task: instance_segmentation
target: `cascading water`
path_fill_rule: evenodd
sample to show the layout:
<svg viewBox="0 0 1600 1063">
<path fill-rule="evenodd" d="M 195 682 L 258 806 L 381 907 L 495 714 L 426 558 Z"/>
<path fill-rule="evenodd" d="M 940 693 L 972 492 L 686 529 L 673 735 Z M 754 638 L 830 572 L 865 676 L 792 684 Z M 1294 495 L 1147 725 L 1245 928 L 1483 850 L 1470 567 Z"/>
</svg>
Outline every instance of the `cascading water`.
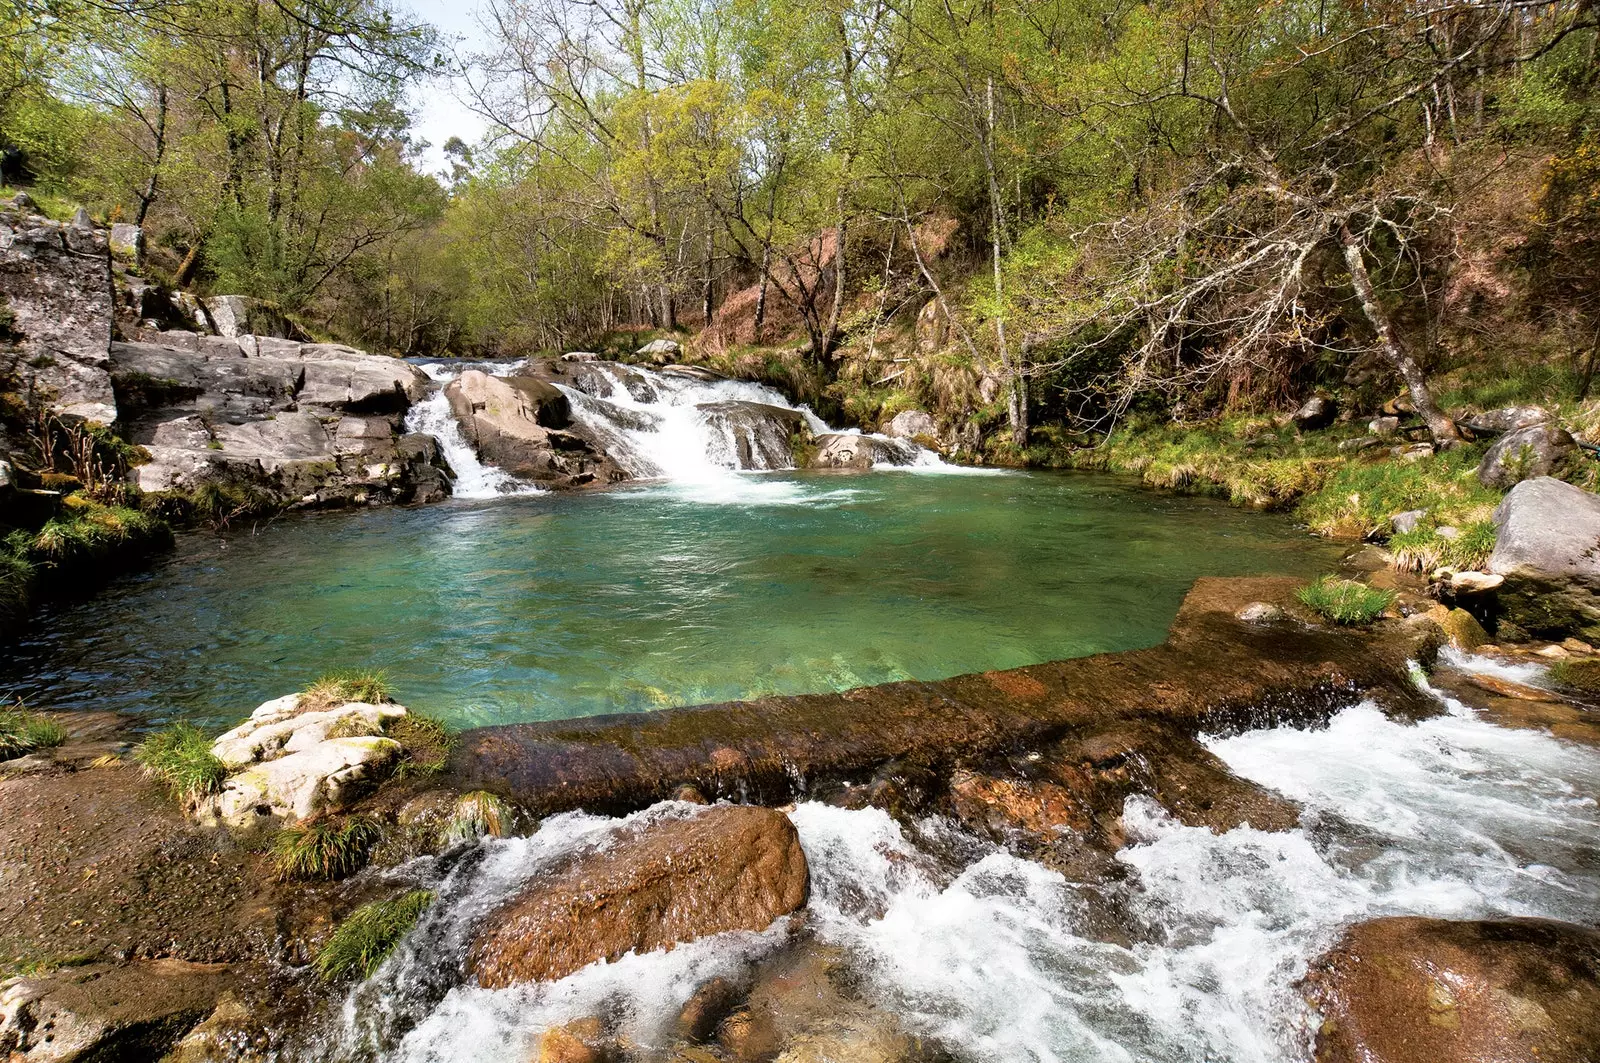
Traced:
<svg viewBox="0 0 1600 1063">
<path fill-rule="evenodd" d="M 574 425 L 635 479 L 669 481 L 691 485 L 727 485 L 735 473 L 794 469 L 793 440 L 794 435 L 859 435 L 852 431 L 835 431 L 804 405 L 795 405 L 775 389 L 751 382 L 725 379 L 694 369 L 675 367 L 656 369 L 600 362 L 566 363 L 563 378 L 552 381 L 569 399 Z M 434 434 L 458 479 L 457 496 L 485 497 L 517 491 L 519 481 L 498 470 L 483 466 L 452 415 L 441 389 L 416 406 L 408 419 L 408 429 Z M 928 470 L 947 468 L 933 452 L 907 441 L 870 436 L 882 464 Z M 468 367 L 499 375 L 514 375 L 524 363 L 483 363 L 467 367 L 437 363 L 420 363 L 420 369 L 444 385 Z"/>
<path fill-rule="evenodd" d="M 791 812 L 812 870 L 806 932 L 842 952 L 865 999 L 964 1061 L 1069 1061 L 1291 1063 L 1308 1057 L 1317 1019 L 1294 987 L 1310 963 L 1352 922 L 1393 913 L 1444 917 L 1543 916 L 1589 923 L 1600 908 L 1600 863 L 1595 859 L 1600 752 L 1534 731 L 1501 729 L 1446 698 L 1447 714 L 1412 726 L 1393 722 L 1370 702 L 1346 709 L 1321 731 L 1280 727 L 1207 740 L 1208 747 L 1237 773 L 1303 803 L 1302 827 L 1282 833 L 1240 828 L 1221 834 L 1180 824 L 1146 797 L 1130 798 L 1123 816 L 1131 841 L 1116 857 L 1130 872 L 1123 882 L 1075 883 L 937 819 L 923 821 L 919 845 L 882 811 L 802 803 Z M 697 985 L 714 976 L 737 976 L 790 939 L 785 921 L 764 932 L 721 935 L 674 949 L 593 965 L 559 982 L 493 991 L 463 984 L 458 970 L 473 926 L 519 883 L 576 849 L 601 845 L 618 821 L 573 813 L 551 818 L 532 837 L 486 842 L 447 872 L 425 860 L 412 869 L 440 898 L 400 952 L 349 999 L 336 1057 L 361 1044 L 382 1044 L 384 1057 L 408 1061 L 525 1060 L 543 1028 L 601 1013 L 636 1047 L 665 1046 L 672 1017 Z M 1125 914 L 1127 936 L 1097 934 L 1088 898 L 1110 899 Z M 629 819 L 683 812 L 670 801 Z"/>
<path fill-rule="evenodd" d="M 520 481 L 498 468 L 484 465 L 479 459 L 475 449 L 466 439 L 444 393 L 442 385 L 457 376 L 461 369 L 426 362 L 419 367 L 433 380 L 441 386 L 412 408 L 406 416 L 406 431 L 423 433 L 433 436 L 453 475 L 453 496 L 465 499 L 481 499 L 509 495 L 542 493 L 540 488 Z"/>
</svg>

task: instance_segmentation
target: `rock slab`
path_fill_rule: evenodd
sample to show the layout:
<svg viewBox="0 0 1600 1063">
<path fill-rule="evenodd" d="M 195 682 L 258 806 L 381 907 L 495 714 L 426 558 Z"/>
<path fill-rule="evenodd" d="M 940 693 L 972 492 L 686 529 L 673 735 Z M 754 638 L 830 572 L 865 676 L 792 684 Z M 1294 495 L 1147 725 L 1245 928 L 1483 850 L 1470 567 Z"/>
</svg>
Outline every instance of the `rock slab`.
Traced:
<svg viewBox="0 0 1600 1063">
<path fill-rule="evenodd" d="M 795 829 L 782 813 L 754 806 L 719 805 L 654 817 L 624 829 L 602 848 L 585 853 L 552 873 L 539 875 L 515 898 L 488 918 L 469 955 L 469 968 L 481 986 L 495 988 L 524 982 L 558 980 L 598 960 L 613 961 L 630 952 L 647 952 L 731 930 L 759 931 L 806 903 L 809 871 Z"/>
<path fill-rule="evenodd" d="M 1325 1018 L 1316 1043 L 1316 1063 L 1496 1063 L 1519 1060 L 1553 1063 L 1587 1063 L 1600 1057 L 1600 933 L 1584 927 L 1544 920 L 1453 921 L 1413 917 L 1376 919 L 1349 929 L 1334 949 L 1315 962 L 1306 983 L 1307 994 Z"/>
</svg>

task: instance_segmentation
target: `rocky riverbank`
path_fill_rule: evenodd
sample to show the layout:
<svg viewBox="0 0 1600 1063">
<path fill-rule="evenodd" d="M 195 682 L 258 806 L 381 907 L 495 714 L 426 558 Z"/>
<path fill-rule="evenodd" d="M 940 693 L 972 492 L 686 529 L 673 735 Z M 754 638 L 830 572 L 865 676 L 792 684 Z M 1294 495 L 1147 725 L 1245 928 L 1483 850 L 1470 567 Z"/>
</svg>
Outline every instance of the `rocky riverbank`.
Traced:
<svg viewBox="0 0 1600 1063">
<path fill-rule="evenodd" d="M 0 1045 L 26 1061 L 147 1057 L 244 1060 L 325 1057 L 351 975 L 318 976 L 353 924 L 439 883 L 482 857 L 476 839 L 515 834 L 566 808 L 628 812 L 671 798 L 546 867 L 490 910 L 467 916 L 468 937 L 434 964 L 442 984 L 502 985 L 559 978 L 591 963 L 723 933 L 788 926 L 783 943 L 735 978 L 707 978 L 686 1001 L 665 1044 L 632 1046 L 604 1014 L 552 1028 L 529 1049 L 537 1060 L 660 1059 L 752 1062 L 805 1059 L 934 1060 L 945 1051 L 860 995 L 846 957 L 807 934 L 808 862 L 783 811 L 795 797 L 847 809 L 883 809 L 933 854 L 944 852 L 937 821 L 1064 874 L 1109 942 L 1139 932 L 1097 886 L 1127 874 L 1114 857 L 1128 842 L 1129 801 L 1153 801 L 1179 823 L 1210 832 L 1290 830 L 1302 821 L 1298 803 L 1235 775 L 1194 736 L 1285 723 L 1313 726 L 1367 695 L 1409 720 L 1443 711 L 1411 681 L 1407 659 L 1428 660 L 1445 636 L 1425 612 L 1363 630 L 1323 625 L 1299 603 L 1291 580 L 1203 580 L 1188 597 L 1164 647 L 923 684 L 467 733 L 449 763 L 395 724 L 409 715 L 369 687 L 333 687 L 266 704 L 243 726 L 205 745 L 223 773 L 206 798 L 179 802 L 134 763 L 129 721 L 73 714 L 64 743 L 0 765 L 1 950 L 15 978 L 0 988 Z M 1441 667 L 1434 681 L 1500 720 L 1594 744 L 1600 736 L 1583 698 Z M 1315 991 L 1328 1013 L 1350 1016 L 1325 1031 L 1326 1056 L 1400 1036 L 1421 1013 L 1352 982 L 1337 952 Z M 350 844 L 349 862 L 326 879 L 286 870 L 286 852 Z M 1474 1045 L 1545 1029 L 1518 1025 L 1461 997 Z M 1539 1003 L 1537 992 L 1506 982 L 1521 962 L 1489 962 L 1474 976 L 1491 997 L 1502 984 Z M 385 953 L 418 917 L 417 908 L 380 942 Z M 1567 980 L 1587 993 L 1595 980 L 1568 961 Z M 247 823 L 218 814 L 224 806 L 251 812 Z M 326 754 L 361 746 L 358 761 Z M 1580 1031 L 1563 1043 L 1593 1048 Z"/>
</svg>

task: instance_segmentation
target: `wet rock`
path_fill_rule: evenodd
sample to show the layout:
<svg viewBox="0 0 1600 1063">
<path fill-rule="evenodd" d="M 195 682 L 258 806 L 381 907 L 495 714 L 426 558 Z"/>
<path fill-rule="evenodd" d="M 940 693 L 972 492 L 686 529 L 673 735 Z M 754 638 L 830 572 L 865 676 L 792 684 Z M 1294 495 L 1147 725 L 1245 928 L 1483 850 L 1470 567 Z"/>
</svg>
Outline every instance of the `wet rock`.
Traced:
<svg viewBox="0 0 1600 1063">
<path fill-rule="evenodd" d="M 712 460 L 729 467 L 745 470 L 791 469 L 795 463 L 791 440 L 797 436 L 809 437 L 810 431 L 803 414 L 798 411 L 756 402 L 727 401 L 700 404 L 695 408 L 707 426 L 720 432 L 724 438 L 722 449 L 709 455 Z"/>
<path fill-rule="evenodd" d="M 171 958 L 118 966 L 94 965 L 12 982 L 0 995 L 0 1050 L 8 1059 L 33 1063 L 73 1063 L 112 1060 L 159 1059 L 211 1011 L 220 995 L 233 985 L 233 975 L 227 965 L 193 964 Z"/>
<path fill-rule="evenodd" d="M 109 251 L 105 235 L 92 227 L 65 225 L 15 209 L 0 211 L 0 303 L 13 315 L 8 329 L 14 341 L 0 346 L 0 377 L 11 378 L 18 393 L 34 396 L 59 417 L 111 425 L 119 416 L 109 372 L 108 347 L 111 339 L 114 304 Z"/>
<path fill-rule="evenodd" d="M 603 849 L 581 855 L 565 866 L 535 879 L 522 893 L 489 918 L 470 951 L 469 968 L 480 985 L 492 988 L 523 982 L 559 979 L 597 960 L 615 960 L 629 951 L 646 952 L 727 930 L 760 930 L 805 904 L 808 884 L 806 860 L 793 827 L 782 814 L 760 807 L 719 805 L 680 815 L 661 815 L 620 831 Z"/>
<path fill-rule="evenodd" d="M 691 784 L 686 783 L 680 785 L 673 790 L 670 796 L 671 800 L 700 805 L 706 805 L 711 804 L 699 788 Z"/>
<path fill-rule="evenodd" d="M 811 468 L 870 470 L 875 464 L 908 465 L 915 461 L 919 450 L 917 446 L 904 440 L 896 440 L 874 435 L 839 433 L 827 433 L 816 436 L 816 448 L 810 460 Z"/>
<path fill-rule="evenodd" d="M 673 360 L 680 356 L 682 352 L 682 346 L 677 341 L 665 338 L 659 338 L 643 346 L 636 351 L 637 356 L 659 364 L 664 364 Z"/>
<path fill-rule="evenodd" d="M 574 1021 L 565 1025 L 549 1029 L 541 1035 L 533 1059 L 535 1063 L 604 1063 L 612 1057 L 605 1042 L 601 1024 L 598 1019 L 589 1018 Z"/>
<path fill-rule="evenodd" d="M 905 410 L 895 415 L 884 429 L 884 433 L 892 438 L 900 439 L 933 438 L 938 435 L 937 425 L 931 415 L 921 410 Z"/>
<path fill-rule="evenodd" d="M 1498 596 L 1506 619 L 1532 635 L 1557 639 L 1570 635 L 1591 640 L 1600 639 L 1600 497 L 1558 480 L 1546 477 L 1523 481 L 1514 487 L 1493 513 L 1498 538 L 1487 567 L 1490 573 L 1505 577 Z"/>
<path fill-rule="evenodd" d="M 1331 424 L 1337 416 L 1338 406 L 1332 399 L 1321 396 L 1313 396 L 1291 415 L 1291 420 L 1298 429 L 1305 431 L 1322 429 Z"/>
<path fill-rule="evenodd" d="M 1600 1056 L 1600 935 L 1591 929 L 1552 921 L 1520 919 L 1457 922 L 1413 917 L 1370 920 L 1347 931 L 1336 947 L 1314 963 L 1306 984 L 1307 996 L 1320 1010 L 1324 1020 L 1316 1041 L 1317 1063 L 1486 1063 L 1517 1060 L 1563 1063 L 1591 1061 Z"/>
<path fill-rule="evenodd" d="M 1483 595 L 1496 591 L 1505 581 L 1504 576 L 1468 570 L 1451 574 L 1448 582 L 1452 592 L 1458 595 Z"/>
<path fill-rule="evenodd" d="M 738 985 L 726 978 L 715 977 L 698 987 L 680 1011 L 675 1023 L 675 1036 L 680 1039 L 695 1042 L 707 1040 L 740 1000 L 742 994 Z"/>
<path fill-rule="evenodd" d="M 1489 636 L 1475 617 L 1464 609 L 1457 608 L 1448 610 L 1439 620 L 1439 624 L 1451 646 L 1460 651 L 1470 652 L 1489 642 Z"/>
<path fill-rule="evenodd" d="M 521 478 L 565 487 L 587 482 L 610 483 L 624 475 L 588 438 L 563 430 L 572 424 L 568 397 L 552 384 L 530 377 L 495 377 L 477 370 L 467 370 L 445 387 L 445 394 L 468 439 L 473 440 L 481 459 Z"/>
<path fill-rule="evenodd" d="M 569 352 L 561 355 L 561 361 L 566 362 L 593 362 L 599 360 L 598 354 L 591 352 Z"/>
<path fill-rule="evenodd" d="M 1020 833 L 1042 843 L 1052 843 L 1068 832 L 1083 834 L 1094 828 L 1091 809 L 1072 791 L 1055 782 L 991 775 L 960 769 L 953 774 L 949 786 L 949 798 L 956 817 L 970 828 L 1004 839 L 1009 834 Z"/>
<path fill-rule="evenodd" d="M 1251 602 L 1235 614 L 1239 620 L 1252 624 L 1273 624 L 1287 619 L 1287 613 L 1280 607 L 1269 602 Z"/>
<path fill-rule="evenodd" d="M 210 1015 L 179 1041 L 161 1063 L 259 1063 L 269 1058 L 269 1038 L 258 1016 L 230 992 L 223 995 Z"/>
<path fill-rule="evenodd" d="M 1511 431 L 1500 437 L 1485 454 L 1478 468 L 1478 479 L 1488 488 L 1506 490 L 1525 480 L 1550 476 L 1562 470 L 1577 451 L 1576 443 L 1570 433 L 1556 426 L 1540 424 Z"/>
<path fill-rule="evenodd" d="M 1536 702 L 1554 702 L 1560 699 L 1549 691 L 1488 674 L 1472 674 L 1467 677 L 1469 683 L 1481 689 L 1503 697 Z"/>
</svg>

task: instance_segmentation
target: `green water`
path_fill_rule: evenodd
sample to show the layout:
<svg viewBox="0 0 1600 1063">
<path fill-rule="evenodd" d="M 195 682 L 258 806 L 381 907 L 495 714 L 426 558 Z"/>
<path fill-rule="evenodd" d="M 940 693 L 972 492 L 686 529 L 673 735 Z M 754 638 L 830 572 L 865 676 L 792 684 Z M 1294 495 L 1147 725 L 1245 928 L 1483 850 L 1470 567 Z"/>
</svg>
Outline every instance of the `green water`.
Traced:
<svg viewBox="0 0 1600 1063">
<path fill-rule="evenodd" d="M 112 709 L 218 727 L 336 667 L 382 668 L 403 703 L 464 726 L 658 708 L 775 693 L 813 692 L 909 678 L 926 679 L 1158 643 L 1191 581 L 1203 575 L 1319 572 L 1331 562 L 1330 551 L 1284 521 L 1206 501 L 1161 496 L 1103 476 L 1034 474 L 968 475 L 883 472 L 860 476 L 762 474 L 708 486 L 647 488 L 584 496 L 549 496 L 284 520 L 253 536 L 188 538 L 173 557 L 91 601 L 49 612 L 0 667 L 0 686 L 38 707 Z"/>
</svg>

